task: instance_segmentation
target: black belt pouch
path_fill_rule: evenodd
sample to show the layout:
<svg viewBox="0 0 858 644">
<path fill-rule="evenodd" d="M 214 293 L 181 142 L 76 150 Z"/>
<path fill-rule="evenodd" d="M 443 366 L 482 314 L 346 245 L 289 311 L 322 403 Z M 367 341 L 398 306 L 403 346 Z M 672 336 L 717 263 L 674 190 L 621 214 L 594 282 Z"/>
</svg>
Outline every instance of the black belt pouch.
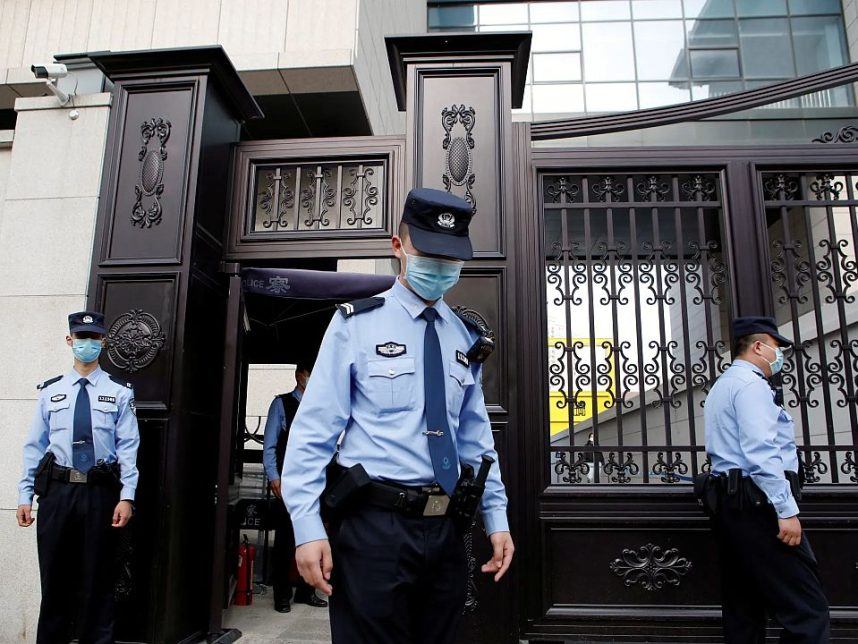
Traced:
<svg viewBox="0 0 858 644">
<path fill-rule="evenodd" d="M 359 491 L 370 483 L 370 479 L 361 463 L 346 469 L 339 468 L 341 473 L 335 477 L 330 477 L 333 469 L 329 467 L 329 482 L 323 495 L 324 505 L 331 510 L 340 511 L 344 509 L 349 501 L 353 499 Z"/>
<path fill-rule="evenodd" d="M 39 463 L 36 469 L 34 479 L 34 494 L 40 497 L 45 495 L 48 491 L 51 479 L 52 468 L 56 458 L 52 452 L 47 451 Z"/>
</svg>

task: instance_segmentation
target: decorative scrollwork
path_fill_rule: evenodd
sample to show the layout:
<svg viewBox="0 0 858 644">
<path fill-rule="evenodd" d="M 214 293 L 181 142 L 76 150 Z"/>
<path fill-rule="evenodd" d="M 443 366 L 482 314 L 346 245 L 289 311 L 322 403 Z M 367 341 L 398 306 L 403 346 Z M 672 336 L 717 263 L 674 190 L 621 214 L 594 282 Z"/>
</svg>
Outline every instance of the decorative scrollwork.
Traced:
<svg viewBox="0 0 858 644">
<path fill-rule="evenodd" d="M 658 176 L 653 175 L 647 178 L 635 186 L 635 190 L 638 195 L 651 202 L 666 201 L 670 193 L 670 189 L 668 184 L 660 180 Z"/>
<path fill-rule="evenodd" d="M 334 207 L 336 200 L 336 190 L 328 184 L 332 175 L 330 169 L 318 166 L 312 176 L 312 181 L 301 192 L 301 207 L 308 212 L 308 217 L 304 221 L 304 226 L 311 227 L 317 224 L 326 227 L 330 225 L 330 221 L 327 217 L 328 210 Z"/>
<path fill-rule="evenodd" d="M 267 216 L 262 223 L 263 227 L 268 228 L 275 226 L 279 228 L 289 228 L 289 223 L 287 216 L 288 212 L 295 204 L 295 192 L 292 186 L 293 175 L 291 171 L 282 172 L 278 166 L 275 171 L 265 173 L 266 185 L 259 206 Z"/>
<path fill-rule="evenodd" d="M 636 476 L 640 470 L 639 466 L 635 463 L 631 452 L 626 452 L 626 457 L 624 461 L 618 461 L 617 456 L 614 452 L 610 452 L 607 461 L 603 466 L 603 470 L 609 477 L 612 482 L 620 484 L 626 484 L 632 481 L 632 476 Z M 619 452 L 619 459 L 623 455 Z"/>
<path fill-rule="evenodd" d="M 843 182 L 836 180 L 835 175 L 828 173 L 821 173 L 816 175 L 816 180 L 812 182 L 809 186 L 810 191 L 815 195 L 818 200 L 835 200 L 839 199 L 844 186 Z"/>
<path fill-rule="evenodd" d="M 680 557 L 678 549 L 672 548 L 665 551 L 662 547 L 649 543 L 636 549 L 624 549 L 620 557 L 612 561 L 609 565 L 610 569 L 618 576 L 622 578 L 625 586 L 629 587 L 638 584 L 648 591 L 659 590 L 666 585 L 673 586 L 679 586 L 682 577 L 686 575 L 692 567 L 692 562 L 684 557 Z"/>
<path fill-rule="evenodd" d="M 131 373 L 137 372 L 151 364 L 165 343 L 165 336 L 158 321 L 155 317 L 141 309 L 133 309 L 118 317 L 109 328 L 107 336 L 107 350 L 110 361 L 117 367 Z"/>
<path fill-rule="evenodd" d="M 804 477 L 806 483 L 818 483 L 821 479 L 820 475 L 825 475 L 828 471 L 828 465 L 823 462 L 819 451 L 812 452 L 806 451 L 801 463 L 803 471 Z"/>
<path fill-rule="evenodd" d="M 795 199 L 799 189 L 799 182 L 797 177 L 786 175 L 782 173 L 775 176 L 765 179 L 763 183 L 765 196 L 767 200 L 774 201 L 783 201 Z"/>
<path fill-rule="evenodd" d="M 799 305 L 808 302 L 808 294 L 801 292 L 812 281 L 811 266 L 801 253 L 802 243 L 799 239 L 785 243 L 779 240 L 772 241 L 773 253 L 771 261 L 772 281 L 782 292 L 777 299 L 782 305 L 794 299 Z M 792 270 L 788 270 L 791 264 Z"/>
<path fill-rule="evenodd" d="M 558 203 L 565 200 L 568 201 L 575 198 L 580 192 L 580 187 L 570 181 L 569 177 L 561 176 L 550 183 L 546 180 L 544 190 L 544 194 L 547 203 Z"/>
<path fill-rule="evenodd" d="M 575 461 L 570 463 L 565 452 L 558 452 L 558 459 L 554 465 L 554 471 L 559 476 L 561 481 L 568 483 L 580 484 L 585 480 L 590 471 L 590 466 L 584 457 L 584 454 L 579 452 Z"/>
<path fill-rule="evenodd" d="M 706 453 L 706 457 L 699 470 L 704 473 L 711 473 L 712 464 L 710 455 Z"/>
<path fill-rule="evenodd" d="M 716 196 L 716 186 L 713 180 L 708 179 L 702 175 L 696 175 L 689 181 L 685 181 L 680 184 L 680 190 L 683 196 L 692 201 L 714 201 Z"/>
<path fill-rule="evenodd" d="M 677 483 L 681 480 L 680 476 L 688 473 L 688 465 L 683 461 L 680 453 L 676 452 L 672 454 L 668 452 L 666 461 L 664 457 L 666 452 L 658 452 L 656 461 L 653 465 L 653 472 L 661 477 L 662 482 L 671 484 Z"/>
<path fill-rule="evenodd" d="M 348 225 L 354 225 L 359 221 L 365 225 L 370 225 L 374 222 L 369 214 L 373 206 L 378 205 L 378 188 L 372 185 L 371 180 L 374 173 L 374 168 L 361 165 L 356 168 L 352 168 L 348 171 L 352 178 L 351 184 L 343 189 L 342 204 L 351 211 L 351 216 L 347 218 Z"/>
<path fill-rule="evenodd" d="M 610 176 L 605 176 L 593 184 L 591 190 L 597 201 L 607 202 L 609 198 L 613 199 L 622 196 L 625 190 L 621 183 L 615 183 L 614 177 Z"/>
<path fill-rule="evenodd" d="M 446 151 L 445 162 L 445 169 L 442 175 L 442 181 L 446 190 L 452 193 L 452 186 L 465 186 L 464 199 L 472 205 L 473 210 L 476 214 L 476 201 L 473 192 L 476 177 L 473 171 L 473 152 L 475 145 L 472 131 L 475 124 L 475 108 L 455 104 L 441 109 L 441 122 L 445 133 L 442 142 L 442 148 Z M 462 129 L 461 135 L 453 136 L 453 130 L 459 124 Z"/>
<path fill-rule="evenodd" d="M 858 138 L 858 127 L 852 126 L 843 126 L 836 133 L 831 131 L 826 131 L 818 137 L 812 139 L 812 143 L 854 143 Z"/>
<path fill-rule="evenodd" d="M 854 483 L 858 483 L 858 462 L 856 459 L 855 453 L 851 452 L 846 452 L 844 461 L 841 465 L 841 471 L 844 475 L 849 476 L 849 480 Z"/>
<path fill-rule="evenodd" d="M 163 180 L 166 160 L 168 156 L 166 145 L 170 137 L 171 127 L 170 121 L 159 117 L 155 117 L 143 122 L 140 127 L 142 143 L 138 156 L 140 163 L 140 180 L 134 187 L 136 199 L 132 208 L 131 220 L 132 226 L 138 225 L 142 228 L 150 228 L 161 223 L 162 215 L 161 197 L 164 190 Z M 157 149 L 149 149 L 149 143 L 153 138 L 157 138 L 159 144 Z M 151 202 L 147 207 L 143 205 L 144 197 L 152 197 Z"/>
</svg>

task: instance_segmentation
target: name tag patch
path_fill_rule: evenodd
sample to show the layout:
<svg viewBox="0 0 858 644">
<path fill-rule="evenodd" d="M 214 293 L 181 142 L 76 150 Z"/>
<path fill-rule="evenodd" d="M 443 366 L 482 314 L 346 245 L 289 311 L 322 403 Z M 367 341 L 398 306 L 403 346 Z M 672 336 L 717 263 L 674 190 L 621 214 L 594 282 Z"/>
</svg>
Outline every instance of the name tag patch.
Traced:
<svg viewBox="0 0 858 644">
<path fill-rule="evenodd" d="M 464 366 L 469 367 L 469 360 L 466 354 L 460 350 L 456 350 L 456 358 L 457 362 L 458 362 Z"/>
<path fill-rule="evenodd" d="M 50 401 L 53 402 L 59 402 L 66 399 L 67 395 L 65 394 L 56 394 L 52 396 L 51 395 Z"/>
<path fill-rule="evenodd" d="M 98 397 L 98 401 L 101 402 L 113 403 L 114 405 L 116 402 L 116 398 L 112 396 L 101 395 L 99 396 Z"/>
<path fill-rule="evenodd" d="M 392 341 L 390 341 L 383 344 L 376 345 L 376 353 L 381 356 L 386 357 L 397 357 L 406 353 L 407 349 L 406 345 L 397 343 Z"/>
</svg>

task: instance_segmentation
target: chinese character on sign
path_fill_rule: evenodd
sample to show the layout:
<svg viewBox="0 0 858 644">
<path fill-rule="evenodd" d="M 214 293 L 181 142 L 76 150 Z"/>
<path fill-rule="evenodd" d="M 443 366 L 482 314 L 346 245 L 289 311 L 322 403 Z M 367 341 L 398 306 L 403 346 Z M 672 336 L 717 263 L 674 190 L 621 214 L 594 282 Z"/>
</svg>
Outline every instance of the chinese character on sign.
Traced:
<svg viewBox="0 0 858 644">
<path fill-rule="evenodd" d="M 268 290 L 275 294 L 280 294 L 285 293 L 290 290 L 289 279 L 285 277 L 269 277 Z"/>
</svg>

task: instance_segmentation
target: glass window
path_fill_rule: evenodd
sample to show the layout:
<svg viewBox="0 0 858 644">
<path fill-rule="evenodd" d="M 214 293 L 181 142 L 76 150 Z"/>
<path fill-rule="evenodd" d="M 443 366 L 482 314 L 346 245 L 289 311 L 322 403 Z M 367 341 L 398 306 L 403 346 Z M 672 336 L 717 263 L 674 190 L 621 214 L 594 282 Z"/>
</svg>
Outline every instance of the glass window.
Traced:
<svg viewBox="0 0 858 644">
<path fill-rule="evenodd" d="M 795 76 L 795 72 L 789 39 L 788 23 L 786 18 L 780 19 L 756 19 L 740 20 L 739 27 L 743 75 L 748 78 L 783 78 Z"/>
<path fill-rule="evenodd" d="M 635 76 L 633 43 L 630 22 L 618 22 L 616 23 L 595 23 L 582 25 L 583 32 L 584 72 L 585 80 L 591 81 L 634 80 Z"/>
<path fill-rule="evenodd" d="M 587 113 L 600 112 L 615 112 L 635 110 L 638 106 L 637 102 L 636 85 L 632 83 L 592 83 L 585 86 L 586 98 Z"/>
<path fill-rule="evenodd" d="M 694 21 L 686 21 L 688 44 L 689 48 L 703 47 L 734 47 L 738 45 L 738 34 L 735 20 L 696 20 Z"/>
<path fill-rule="evenodd" d="M 781 16 L 787 14 L 786 0 L 736 0 L 736 6 L 737 12 L 740 17 L 747 16 Z"/>
<path fill-rule="evenodd" d="M 630 17 L 630 11 L 629 0 L 602 0 L 598 1 L 586 1 L 581 4 L 581 19 L 585 21 L 612 20 L 628 20 Z"/>
<path fill-rule="evenodd" d="M 525 24 L 513 24 L 511 25 L 481 25 L 477 28 L 479 32 L 497 32 L 520 31 L 528 31 L 530 28 Z"/>
<path fill-rule="evenodd" d="M 680 0 L 632 0 L 632 9 L 634 19 L 682 18 L 683 14 Z"/>
<path fill-rule="evenodd" d="M 533 110 L 535 114 L 551 114 L 584 113 L 583 85 L 579 84 L 557 84 L 555 85 L 533 85 L 532 90 Z"/>
<path fill-rule="evenodd" d="M 533 33 L 532 42 L 532 48 L 533 52 L 581 50 L 581 41 L 578 23 L 566 24 L 548 24 L 534 25 L 530 28 Z"/>
<path fill-rule="evenodd" d="M 688 83 L 663 83 L 646 82 L 638 84 L 640 109 L 683 103 L 690 101 L 690 91 Z"/>
<path fill-rule="evenodd" d="M 577 81 L 581 79 L 580 53 L 556 53 L 552 54 L 533 54 L 534 79 L 536 82 L 553 81 Z"/>
<path fill-rule="evenodd" d="M 682 21 L 655 21 L 635 22 L 634 26 L 637 75 L 639 80 L 663 80 L 681 78 L 688 78 L 684 30 Z"/>
<path fill-rule="evenodd" d="M 685 18 L 721 18 L 734 16 L 734 9 L 733 0 L 684 0 Z"/>
<path fill-rule="evenodd" d="M 476 10 L 475 6 L 448 6 L 440 7 L 430 8 L 428 14 L 428 24 L 429 28 L 441 28 L 473 26 L 476 22 Z"/>
<path fill-rule="evenodd" d="M 479 24 L 502 24 L 527 23 L 528 19 L 527 5 L 524 3 L 517 3 L 511 4 L 503 3 L 479 4 Z"/>
<path fill-rule="evenodd" d="M 695 83 L 692 84 L 692 100 L 698 100 L 721 96 L 741 91 L 743 88 L 741 81 L 730 81 L 728 82 L 713 82 L 701 84 Z"/>
<path fill-rule="evenodd" d="M 792 33 L 798 74 L 802 75 L 846 64 L 846 45 L 840 16 L 827 16 L 823 17 L 792 18 Z"/>
<path fill-rule="evenodd" d="M 579 18 L 579 10 L 577 2 L 532 2 L 530 5 L 530 23 L 537 23 L 562 22 L 569 21 L 577 21 Z"/>
<path fill-rule="evenodd" d="M 734 49 L 725 49 L 707 50 L 699 49 L 690 51 L 692 75 L 695 79 L 716 78 L 736 78 L 740 77 L 738 51 Z"/>
<path fill-rule="evenodd" d="M 842 11 L 841 0 L 789 0 L 789 8 L 792 15 L 813 14 L 826 14 L 828 13 L 840 15 Z"/>
</svg>

